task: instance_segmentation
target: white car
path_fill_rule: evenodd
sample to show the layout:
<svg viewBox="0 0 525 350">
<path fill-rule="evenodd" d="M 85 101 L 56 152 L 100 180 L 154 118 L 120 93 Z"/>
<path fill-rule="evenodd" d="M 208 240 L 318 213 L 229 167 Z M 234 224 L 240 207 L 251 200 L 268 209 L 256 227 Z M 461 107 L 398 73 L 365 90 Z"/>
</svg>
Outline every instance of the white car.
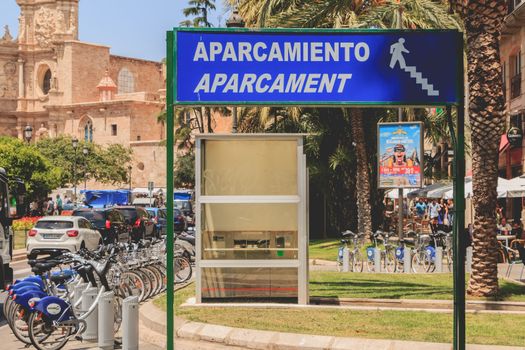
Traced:
<svg viewBox="0 0 525 350">
<path fill-rule="evenodd" d="M 29 231 L 26 246 L 28 258 L 33 259 L 42 254 L 49 254 L 63 251 L 75 252 L 82 248 L 86 248 L 90 250 L 96 249 L 102 242 L 102 236 L 93 226 L 88 220 L 82 217 L 66 216 L 47 216 L 38 220 L 34 228 Z"/>
</svg>

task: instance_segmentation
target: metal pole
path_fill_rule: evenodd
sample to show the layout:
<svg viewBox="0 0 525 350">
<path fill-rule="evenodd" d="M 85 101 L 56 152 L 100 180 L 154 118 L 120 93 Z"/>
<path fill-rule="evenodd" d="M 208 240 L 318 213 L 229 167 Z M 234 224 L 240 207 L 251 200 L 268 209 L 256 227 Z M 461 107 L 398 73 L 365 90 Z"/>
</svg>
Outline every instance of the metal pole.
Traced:
<svg viewBox="0 0 525 350">
<path fill-rule="evenodd" d="M 77 160 L 77 156 L 76 147 L 74 147 L 74 166 L 73 171 L 74 189 L 74 204 L 78 203 L 77 202 L 77 185 L 76 174 Z"/>
<path fill-rule="evenodd" d="M 173 114 L 175 89 L 174 78 L 174 61 L 176 54 L 174 50 L 176 38 L 173 31 L 167 31 L 167 94 L 166 98 L 167 104 L 167 184 L 167 202 L 166 200 L 167 212 L 167 272 L 167 335 L 166 350 L 174 350 L 174 274 L 173 267 L 174 229 L 173 224 L 174 220 L 173 209 L 174 204 L 173 179 L 174 153 L 174 118 Z"/>
<path fill-rule="evenodd" d="M 138 350 L 139 346 L 139 320 L 138 303 L 138 299 L 137 295 L 132 297 L 128 297 L 123 301 L 122 312 L 123 312 L 122 319 L 122 350 Z"/>
<path fill-rule="evenodd" d="M 98 311 L 96 307 L 89 316 L 85 318 L 86 324 L 86 329 L 82 336 L 82 340 L 87 340 L 89 341 L 97 339 L 98 327 Z M 81 307 L 83 312 L 87 312 L 95 301 L 98 294 L 98 290 L 95 286 L 84 291 L 82 297 L 82 303 Z"/>
<path fill-rule="evenodd" d="M 113 291 L 102 293 L 98 306 L 98 314 L 99 318 L 98 323 L 98 345 L 99 349 L 109 350 L 114 348 L 114 295 Z"/>
<path fill-rule="evenodd" d="M 403 188 L 398 188 L 398 204 L 399 208 L 398 219 L 398 234 L 399 240 L 403 239 L 403 217 L 404 219 L 403 211 L 404 207 Z M 403 29 L 403 7 L 400 5 L 398 9 L 399 13 L 399 20 L 397 24 L 398 29 Z M 400 106 L 398 109 L 398 121 L 401 122 L 403 121 L 403 116 L 402 109 Z"/>
</svg>

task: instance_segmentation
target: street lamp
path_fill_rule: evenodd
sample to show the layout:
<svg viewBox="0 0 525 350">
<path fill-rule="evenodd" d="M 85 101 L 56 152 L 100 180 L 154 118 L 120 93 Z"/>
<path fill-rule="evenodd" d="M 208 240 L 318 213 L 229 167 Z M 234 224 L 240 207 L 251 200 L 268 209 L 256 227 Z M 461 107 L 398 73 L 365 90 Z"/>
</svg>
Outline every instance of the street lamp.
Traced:
<svg viewBox="0 0 525 350">
<path fill-rule="evenodd" d="M 84 146 L 82 150 L 82 152 L 84 156 L 84 191 L 86 190 L 87 176 L 86 178 L 87 168 L 87 156 L 89 153 L 89 148 L 86 146 Z"/>
<path fill-rule="evenodd" d="M 132 182 L 132 177 L 131 179 L 132 171 L 132 166 L 130 165 L 128 166 L 129 176 L 129 194 L 128 203 L 131 204 L 131 198 Z"/>
<path fill-rule="evenodd" d="M 245 27 L 245 23 L 243 19 L 239 14 L 238 9 L 238 4 L 232 9 L 232 13 L 230 17 L 226 22 L 226 26 L 229 28 L 241 28 Z M 237 133 L 237 110 L 236 106 L 232 106 L 232 133 Z"/>
<path fill-rule="evenodd" d="M 27 125 L 24 129 L 24 138 L 29 144 L 32 138 L 33 128 L 29 125 Z"/>
<path fill-rule="evenodd" d="M 76 180 L 77 154 L 78 140 L 75 136 L 72 140 L 72 146 L 74 150 L 74 163 L 73 172 L 74 192 L 74 205 L 76 204 L 77 200 L 77 178 Z"/>
</svg>

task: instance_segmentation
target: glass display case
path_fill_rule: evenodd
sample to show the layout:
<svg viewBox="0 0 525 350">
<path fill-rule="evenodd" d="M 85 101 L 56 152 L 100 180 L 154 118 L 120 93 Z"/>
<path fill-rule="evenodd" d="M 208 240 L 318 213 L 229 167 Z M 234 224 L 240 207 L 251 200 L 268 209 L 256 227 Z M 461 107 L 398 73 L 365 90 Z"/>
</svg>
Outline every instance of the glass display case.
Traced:
<svg viewBox="0 0 525 350">
<path fill-rule="evenodd" d="M 303 135 L 263 134 L 234 134 L 228 135 L 205 134 L 197 136 L 196 171 L 197 245 L 197 302 L 223 298 L 260 298 L 264 299 L 281 298 L 294 298 L 300 303 L 307 303 L 307 233 L 306 212 L 307 206 L 306 163 L 303 151 Z"/>
</svg>

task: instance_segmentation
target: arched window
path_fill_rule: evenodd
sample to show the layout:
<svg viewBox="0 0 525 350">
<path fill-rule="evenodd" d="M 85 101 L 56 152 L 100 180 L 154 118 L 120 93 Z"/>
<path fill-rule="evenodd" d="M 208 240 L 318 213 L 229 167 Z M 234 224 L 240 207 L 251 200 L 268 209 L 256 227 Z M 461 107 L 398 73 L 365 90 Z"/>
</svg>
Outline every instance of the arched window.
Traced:
<svg viewBox="0 0 525 350">
<path fill-rule="evenodd" d="M 84 129 L 84 140 L 87 142 L 93 142 L 93 126 L 91 120 L 90 120 L 85 124 Z"/>
<path fill-rule="evenodd" d="M 42 84 L 42 92 L 45 94 L 43 95 L 47 95 L 50 90 L 51 86 L 51 82 L 52 74 L 50 68 L 49 70 L 48 68 L 43 77 Z"/>
<path fill-rule="evenodd" d="M 119 73 L 118 76 L 118 92 L 119 94 L 130 93 L 134 92 L 134 78 L 132 73 L 126 68 L 122 68 Z"/>
</svg>

